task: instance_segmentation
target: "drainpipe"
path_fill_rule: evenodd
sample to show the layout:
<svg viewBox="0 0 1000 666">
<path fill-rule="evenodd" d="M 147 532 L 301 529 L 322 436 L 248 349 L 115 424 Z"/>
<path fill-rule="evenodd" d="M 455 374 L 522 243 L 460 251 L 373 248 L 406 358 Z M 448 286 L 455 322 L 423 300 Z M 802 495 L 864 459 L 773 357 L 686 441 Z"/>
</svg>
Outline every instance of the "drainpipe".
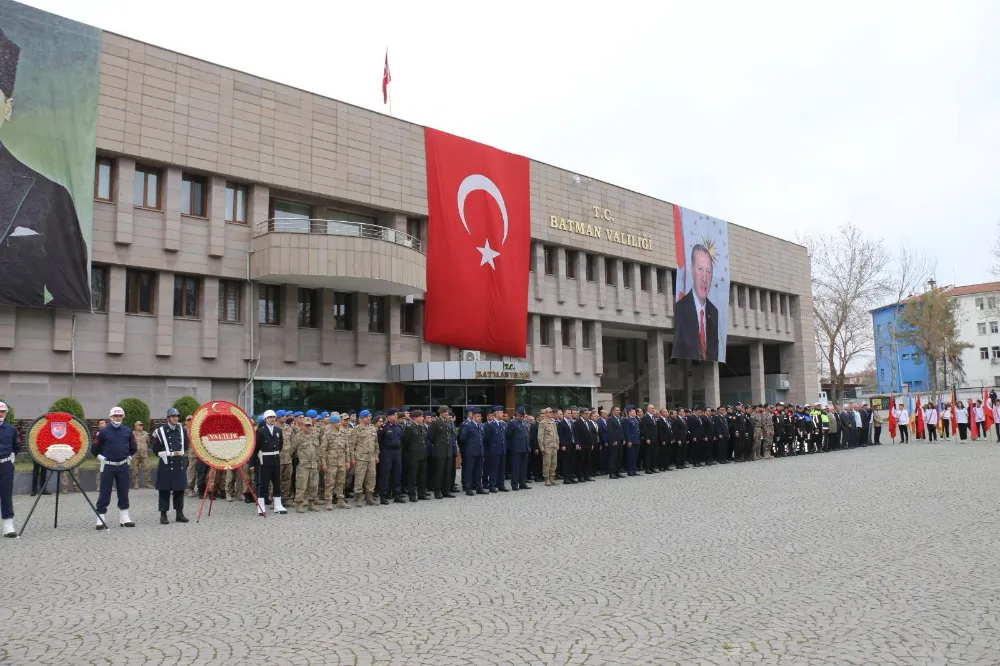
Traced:
<svg viewBox="0 0 1000 666">
<path fill-rule="evenodd" d="M 75 339 L 76 323 L 77 319 L 75 314 L 73 314 L 71 322 L 71 375 L 70 396 L 75 397 L 76 380 L 75 359 Z"/>
</svg>

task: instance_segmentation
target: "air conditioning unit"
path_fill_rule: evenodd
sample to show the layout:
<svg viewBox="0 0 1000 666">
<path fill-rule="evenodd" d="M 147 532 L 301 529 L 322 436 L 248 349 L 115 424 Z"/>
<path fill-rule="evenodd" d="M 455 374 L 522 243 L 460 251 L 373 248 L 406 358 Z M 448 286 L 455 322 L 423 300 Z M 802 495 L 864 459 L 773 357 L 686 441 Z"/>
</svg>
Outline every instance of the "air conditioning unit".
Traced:
<svg viewBox="0 0 1000 666">
<path fill-rule="evenodd" d="M 786 379 L 781 379 L 779 382 L 779 389 L 784 390 L 788 390 L 790 387 L 790 381 Z"/>
<path fill-rule="evenodd" d="M 479 362 L 481 357 L 481 352 L 473 350 L 461 350 L 460 355 L 460 360 L 464 362 Z"/>
</svg>

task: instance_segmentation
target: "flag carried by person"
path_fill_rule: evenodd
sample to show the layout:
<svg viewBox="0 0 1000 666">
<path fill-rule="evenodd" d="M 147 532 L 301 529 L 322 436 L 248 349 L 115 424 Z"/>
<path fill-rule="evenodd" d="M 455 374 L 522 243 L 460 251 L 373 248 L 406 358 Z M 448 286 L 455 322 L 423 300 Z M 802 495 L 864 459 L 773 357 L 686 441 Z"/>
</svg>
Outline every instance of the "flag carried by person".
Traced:
<svg viewBox="0 0 1000 666">
<path fill-rule="evenodd" d="M 915 420 L 915 431 L 917 439 L 921 439 L 924 438 L 924 431 L 925 427 L 923 415 L 923 409 L 920 398 L 918 393 L 916 400 L 916 404 L 914 420 Z"/>
<path fill-rule="evenodd" d="M 994 421 L 994 406 L 986 388 L 983 388 L 984 394 L 983 402 L 984 416 L 985 420 L 983 438 L 988 437 L 990 429 L 993 427 Z"/>
<path fill-rule="evenodd" d="M 891 393 L 889 403 L 888 426 L 890 437 L 894 440 L 896 436 L 897 424 L 895 413 L 895 406 L 894 397 Z"/>
<path fill-rule="evenodd" d="M 975 400 L 970 400 L 967 407 L 969 427 L 970 431 L 970 437 L 974 440 L 978 438 L 978 425 L 975 412 Z"/>
<path fill-rule="evenodd" d="M 957 401 L 957 397 L 955 387 L 953 387 L 951 398 L 951 404 L 952 426 L 957 432 L 957 409 L 956 405 Z"/>
</svg>

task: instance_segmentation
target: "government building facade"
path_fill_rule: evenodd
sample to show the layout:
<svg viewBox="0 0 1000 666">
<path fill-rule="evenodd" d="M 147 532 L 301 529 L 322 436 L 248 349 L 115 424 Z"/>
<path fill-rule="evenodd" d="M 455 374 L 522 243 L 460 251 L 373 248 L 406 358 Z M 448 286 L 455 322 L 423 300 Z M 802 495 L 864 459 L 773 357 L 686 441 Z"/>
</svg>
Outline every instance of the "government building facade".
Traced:
<svg viewBox="0 0 1000 666">
<path fill-rule="evenodd" d="M 106 32 L 101 35 L 97 140 L 91 244 L 92 312 L 0 306 L 0 394 L 23 419 L 43 413 L 55 398 L 73 394 L 89 414 L 100 415 L 125 396 L 142 398 L 157 417 L 178 397 L 232 400 L 254 414 L 267 407 L 335 409 L 438 405 L 527 407 L 638 403 L 684 406 L 814 400 L 817 392 L 809 261 L 804 247 L 730 223 L 727 364 L 670 359 L 676 279 L 672 204 L 537 161 L 530 162 L 532 247 L 528 300 L 528 349 L 523 359 L 427 344 L 421 337 L 428 226 L 423 127 Z M 455 317 L 481 317 L 474 305 L 455 303 Z"/>
</svg>

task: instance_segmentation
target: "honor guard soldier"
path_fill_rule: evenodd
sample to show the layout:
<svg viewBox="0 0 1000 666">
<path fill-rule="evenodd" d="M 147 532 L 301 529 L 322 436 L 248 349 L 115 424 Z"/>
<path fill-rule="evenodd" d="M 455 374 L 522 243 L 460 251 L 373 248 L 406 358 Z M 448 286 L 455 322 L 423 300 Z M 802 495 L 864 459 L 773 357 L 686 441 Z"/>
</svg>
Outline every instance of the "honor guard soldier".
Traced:
<svg viewBox="0 0 1000 666">
<path fill-rule="evenodd" d="M 348 428 L 343 427 L 339 413 L 329 416 L 330 424 L 330 430 L 325 434 L 323 453 L 321 458 L 322 470 L 324 474 L 324 491 L 327 510 L 333 510 L 333 499 L 336 495 L 336 506 L 341 509 L 347 509 L 351 508 L 344 502 L 344 490 L 346 475 L 352 463 L 352 455 L 350 449 L 350 436 Z"/>
<path fill-rule="evenodd" d="M 301 426 L 291 437 L 291 454 L 298 459 L 296 471 L 296 490 L 295 501 L 297 513 L 303 513 L 307 507 L 309 511 L 318 511 L 316 504 L 318 489 L 320 460 L 323 444 L 322 433 L 314 423 L 312 417 L 307 416 L 302 419 Z"/>
<path fill-rule="evenodd" d="M 376 428 L 370 422 L 371 414 L 369 410 L 362 410 L 359 415 L 359 424 L 351 430 L 351 440 L 350 447 L 353 457 L 353 464 L 355 471 L 355 485 L 354 492 L 357 507 L 362 506 L 362 499 L 367 506 L 374 505 L 373 496 L 375 481 L 375 471 L 380 452 Z"/>
<path fill-rule="evenodd" d="M 529 450 L 529 429 L 526 422 L 526 411 L 524 407 L 520 407 L 517 411 L 517 416 L 515 420 L 506 426 L 505 441 L 506 447 L 512 459 L 511 470 L 511 490 L 530 489 L 526 484 L 526 461 Z"/>
<path fill-rule="evenodd" d="M 257 460 L 257 486 L 258 508 L 259 515 L 264 516 L 266 499 L 269 492 L 272 493 L 274 512 L 280 514 L 288 513 L 281 501 L 282 489 L 282 471 L 280 459 L 284 448 L 285 432 L 276 422 L 277 418 L 275 412 L 267 409 L 264 413 L 264 423 L 257 427 L 254 454 Z"/>
<path fill-rule="evenodd" d="M 138 489 L 140 477 L 143 479 L 143 488 L 152 487 L 148 456 L 149 454 L 149 433 L 144 430 L 144 424 L 140 421 L 136 421 L 133 427 L 133 436 L 135 437 L 137 448 L 133 461 L 132 472 L 132 489 Z"/>
<path fill-rule="evenodd" d="M 160 512 L 160 524 L 170 524 L 166 514 L 170 508 L 172 496 L 176 522 L 181 523 L 189 522 L 183 512 L 185 490 L 187 486 L 187 453 L 190 448 L 189 433 L 179 422 L 179 412 L 175 407 L 167 410 L 167 423 L 152 433 L 152 446 L 159 459 L 155 486 L 159 494 L 158 508 Z"/>
<path fill-rule="evenodd" d="M 14 425 L 8 422 L 6 418 L 8 410 L 6 403 L 0 401 L 0 518 L 2 518 L 4 537 L 15 538 L 17 534 L 14 524 L 13 492 L 14 472 L 14 461 L 21 448 L 19 435 Z"/>
<path fill-rule="evenodd" d="M 468 410 L 467 418 L 459 429 L 458 442 L 462 457 L 462 485 L 467 495 L 471 496 L 475 494 L 488 494 L 483 488 L 483 426 L 480 421 L 481 415 L 479 407 L 473 407 Z"/>
<path fill-rule="evenodd" d="M 98 515 L 95 529 L 102 530 L 107 528 L 106 513 L 110 502 L 112 485 L 115 486 L 118 502 L 120 527 L 135 527 L 128 513 L 129 505 L 128 492 L 131 481 L 128 466 L 137 449 L 136 441 L 131 430 L 123 425 L 124 410 L 116 405 L 110 412 L 111 423 L 105 426 L 97 436 L 93 449 L 100 464 L 99 475 L 99 493 L 96 507 Z"/>
<path fill-rule="evenodd" d="M 381 465 L 379 483 L 382 493 L 381 504 L 387 506 L 390 502 L 390 494 L 395 503 L 407 503 L 402 494 L 402 449 L 403 427 L 398 418 L 398 409 L 390 408 L 386 414 L 387 419 L 379 429 L 378 439 Z"/>
<path fill-rule="evenodd" d="M 427 440 L 423 411 L 418 409 L 408 413 L 409 417 L 403 431 L 403 455 L 406 461 L 407 471 L 407 480 L 406 489 L 410 502 L 429 499 L 427 492 Z"/>
</svg>

